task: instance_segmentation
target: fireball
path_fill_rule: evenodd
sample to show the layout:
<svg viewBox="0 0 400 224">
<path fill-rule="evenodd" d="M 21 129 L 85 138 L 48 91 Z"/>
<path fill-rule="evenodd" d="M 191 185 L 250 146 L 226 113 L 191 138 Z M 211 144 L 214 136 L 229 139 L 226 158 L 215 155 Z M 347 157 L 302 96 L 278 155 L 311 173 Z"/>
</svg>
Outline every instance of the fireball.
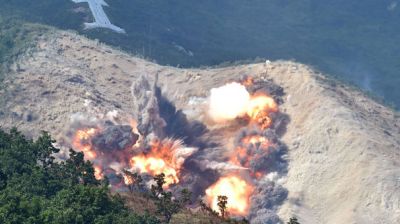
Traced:
<svg viewBox="0 0 400 224">
<path fill-rule="evenodd" d="M 95 170 L 94 174 L 96 179 L 99 180 L 103 179 L 104 175 L 101 167 L 99 166 L 94 166 L 94 172 Z"/>
<path fill-rule="evenodd" d="M 122 173 L 123 180 L 125 185 L 132 185 L 134 183 L 134 179 L 130 176 L 126 175 L 128 174 Z"/>
<path fill-rule="evenodd" d="M 235 215 L 247 215 L 250 205 L 250 197 L 253 191 L 253 186 L 238 176 L 232 175 L 220 178 L 216 183 L 209 187 L 206 191 L 206 199 L 210 204 L 212 209 L 218 211 L 218 196 L 227 196 L 228 200 L 227 206 L 227 210 L 230 214 Z"/>
<path fill-rule="evenodd" d="M 244 85 L 234 82 L 218 88 L 212 88 L 209 100 L 209 108 L 208 113 L 213 120 L 218 123 L 222 123 L 233 120 L 240 117 L 245 117 L 249 118 L 250 122 L 258 125 L 262 130 L 270 127 L 272 123 L 269 113 L 278 111 L 278 106 L 273 98 L 264 94 L 258 94 L 251 96 Z M 252 85 L 252 81 L 249 81 L 244 84 Z"/>
<path fill-rule="evenodd" d="M 179 182 L 178 173 L 174 166 L 172 164 L 168 164 L 161 158 L 151 157 L 147 157 L 143 155 L 142 155 L 131 158 L 131 162 L 132 166 L 134 169 L 138 169 L 141 173 L 147 173 L 154 176 L 163 173 L 165 174 L 165 180 L 167 185 L 175 184 Z"/>
<path fill-rule="evenodd" d="M 137 170 L 141 173 L 147 173 L 153 176 L 163 173 L 165 174 L 165 180 L 167 186 L 179 183 L 179 174 L 185 159 L 195 152 L 198 149 L 189 147 L 184 147 L 182 141 L 170 139 L 166 139 L 162 141 L 156 141 L 151 144 L 151 147 L 149 152 L 145 154 L 144 153 L 131 158 L 130 164 L 133 169 Z"/>
<path fill-rule="evenodd" d="M 252 86 L 254 82 L 254 78 L 250 76 L 247 76 L 244 80 L 243 79 L 241 83 L 245 86 L 247 87 L 248 86 Z"/>
<path fill-rule="evenodd" d="M 235 148 L 235 152 L 230 158 L 230 160 L 233 164 L 241 166 L 246 168 L 250 168 L 251 161 L 256 161 L 261 158 L 260 157 L 266 155 L 264 153 L 269 153 L 268 152 L 268 148 L 273 145 L 272 144 L 267 138 L 261 135 L 252 135 L 246 136 L 241 139 L 240 140 L 240 145 Z M 261 172 L 260 173 L 256 175 L 256 174 L 252 172 L 251 175 L 260 176 Z M 264 151 L 265 152 L 260 154 L 260 151 Z"/>
<path fill-rule="evenodd" d="M 257 124 L 262 128 L 260 129 L 265 129 L 271 126 L 272 122 L 271 117 L 270 119 L 269 114 L 272 112 L 277 112 L 278 110 L 278 106 L 277 104 L 273 98 L 266 95 L 259 95 L 251 98 L 247 107 L 247 112 L 246 112 L 249 117 L 251 121 Z"/>
<path fill-rule="evenodd" d="M 244 86 L 238 83 L 234 82 L 221 87 L 211 89 L 211 92 L 209 100 L 209 114 L 212 119 L 216 122 L 223 122 L 235 119 L 236 118 L 245 115 L 247 106 L 250 99 L 250 95 Z"/>
<path fill-rule="evenodd" d="M 249 135 L 251 136 L 247 136 L 242 139 L 241 138 L 241 143 L 245 145 L 250 145 L 248 144 L 254 145 L 259 144 L 264 148 L 269 146 L 270 145 L 269 141 L 266 137 L 259 135 Z"/>
<path fill-rule="evenodd" d="M 85 129 L 77 130 L 73 138 L 72 143 L 73 147 L 77 150 L 83 152 L 86 158 L 90 160 L 92 160 L 96 158 L 96 154 L 94 150 L 92 148 L 90 141 L 91 138 L 96 135 L 99 131 L 98 129 L 94 128 L 87 128 Z"/>
</svg>

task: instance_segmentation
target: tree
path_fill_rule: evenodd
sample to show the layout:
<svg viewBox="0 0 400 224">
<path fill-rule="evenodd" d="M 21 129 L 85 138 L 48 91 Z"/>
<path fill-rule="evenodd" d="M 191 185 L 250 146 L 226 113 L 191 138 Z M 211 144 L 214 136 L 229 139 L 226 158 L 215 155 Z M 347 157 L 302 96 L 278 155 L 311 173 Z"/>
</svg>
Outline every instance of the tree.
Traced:
<svg viewBox="0 0 400 224">
<path fill-rule="evenodd" d="M 221 218 L 225 218 L 227 206 L 228 201 L 228 197 L 223 195 L 222 196 L 218 196 L 217 198 L 218 202 L 217 204 L 219 208 L 221 216 L 223 217 Z"/>
<path fill-rule="evenodd" d="M 286 223 L 288 224 L 301 224 L 297 221 L 299 220 L 295 217 L 291 217 L 293 218 L 290 218 L 289 222 Z"/>
<path fill-rule="evenodd" d="M 137 173 L 133 173 L 125 169 L 123 172 L 125 176 L 125 178 L 128 178 L 128 181 L 125 182 L 130 192 L 132 193 L 135 189 L 140 191 L 141 190 L 143 189 L 143 180 L 141 175 Z"/>
<path fill-rule="evenodd" d="M 113 224 L 155 224 L 160 223 L 156 217 L 148 215 L 142 216 L 133 213 L 126 208 L 122 199 L 117 196 L 111 196 L 107 184 L 100 186 L 100 182 L 95 179 L 93 165 L 89 162 L 84 160 L 83 154 L 71 150 L 69 159 L 60 163 L 54 162 L 53 153 L 59 150 L 53 146 L 54 142 L 46 132 L 36 141 L 28 140 L 16 129 L 12 129 L 8 134 L 0 129 L 0 223 L 4 224 L 21 223 L 62 223 Z"/>
<path fill-rule="evenodd" d="M 199 201 L 199 204 L 203 212 L 208 212 L 209 214 L 217 217 L 219 214 L 205 203 L 204 202 L 201 198 Z"/>
<path fill-rule="evenodd" d="M 156 183 L 156 185 L 151 185 L 151 193 L 154 199 L 158 199 L 159 196 L 164 192 L 163 187 L 164 184 L 166 183 L 165 178 L 165 174 L 163 173 L 160 174 L 153 177 L 155 178 L 153 178 Z"/>
<path fill-rule="evenodd" d="M 151 193 L 154 199 L 155 199 L 155 203 L 157 207 L 157 213 L 164 216 L 165 222 L 169 223 L 173 215 L 179 212 L 190 200 L 192 193 L 188 189 L 184 189 L 181 191 L 181 195 L 180 199 L 174 199 L 173 194 L 167 191 L 164 191 L 163 186 L 166 183 L 165 178 L 165 174 L 162 173 L 153 177 L 156 184 L 151 186 Z"/>
<path fill-rule="evenodd" d="M 184 206 L 191 203 L 191 200 L 192 192 L 191 192 L 186 188 L 184 188 L 181 192 L 181 198 L 180 200 L 182 201 L 180 201 L 183 206 Z"/>
<path fill-rule="evenodd" d="M 49 168 L 53 164 L 54 160 L 55 159 L 53 155 L 54 153 L 58 153 L 60 150 L 54 147 L 55 140 L 52 139 L 48 132 L 42 132 L 42 135 L 33 143 L 33 147 L 35 156 L 40 164 L 45 168 Z"/>
<path fill-rule="evenodd" d="M 158 213 L 164 216 L 166 223 L 169 223 L 173 215 L 179 212 L 181 208 L 181 203 L 180 205 L 179 201 L 174 200 L 171 192 L 163 192 L 159 198 L 156 202 L 157 209 L 157 213 Z"/>
<path fill-rule="evenodd" d="M 92 185 L 96 186 L 100 184 L 100 183 L 95 177 L 95 171 L 93 167 L 93 164 L 89 161 L 85 161 L 84 158 L 84 154 L 81 152 L 75 152 L 75 151 L 71 149 L 70 152 L 70 158 L 66 160 L 67 161 L 61 163 L 63 168 L 62 172 L 71 182 L 71 184 L 75 184 L 80 183 L 86 185 Z"/>
</svg>

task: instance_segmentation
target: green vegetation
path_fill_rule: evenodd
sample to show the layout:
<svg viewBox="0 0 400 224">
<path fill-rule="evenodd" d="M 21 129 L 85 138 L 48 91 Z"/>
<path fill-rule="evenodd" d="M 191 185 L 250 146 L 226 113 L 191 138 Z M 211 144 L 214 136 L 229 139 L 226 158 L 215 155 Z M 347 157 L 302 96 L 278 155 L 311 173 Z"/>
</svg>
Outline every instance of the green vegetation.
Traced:
<svg viewBox="0 0 400 224">
<path fill-rule="evenodd" d="M 163 216 L 166 223 L 169 223 L 173 215 L 178 213 L 181 209 L 185 207 L 190 200 L 190 192 L 186 189 L 182 190 L 180 199 L 174 199 L 172 193 L 168 191 L 164 191 L 163 186 L 166 183 L 165 178 L 165 174 L 155 175 L 154 180 L 157 184 L 151 186 L 151 195 L 155 202 L 157 209 L 157 213 Z"/>
<path fill-rule="evenodd" d="M 203 203 L 202 207 L 209 209 L 204 213 L 192 213 L 185 207 L 191 203 L 191 192 L 186 189 L 182 189 L 179 197 L 175 198 L 171 192 L 164 189 L 165 175 L 161 174 L 154 177 L 155 185 L 152 185 L 150 190 L 145 190 L 142 177 L 138 174 L 125 171 L 125 174 L 132 178 L 129 195 L 111 193 L 108 188 L 108 180 L 96 180 L 92 163 L 84 160 L 84 154 L 70 150 L 69 159 L 57 162 L 53 155 L 60 150 L 53 146 L 54 140 L 45 132 L 35 141 L 27 139 L 14 128 L 9 132 L 0 130 L 0 223 L 8 224 L 31 223 L 39 224 L 50 223 L 118 224 L 155 224 L 163 222 L 168 223 L 249 223 L 245 220 L 239 221 L 223 217 Z M 142 211 L 135 212 L 130 203 L 142 208 Z M 136 201 L 140 201 L 139 205 Z"/>
<path fill-rule="evenodd" d="M 11 16 L 30 22 L 52 25 L 62 29 L 74 29 L 87 36 L 155 61 L 159 63 L 185 67 L 217 65 L 223 63 L 257 58 L 280 59 L 292 59 L 315 67 L 325 73 L 339 77 L 377 95 L 382 96 L 388 101 L 400 106 L 400 95 L 398 71 L 400 67 L 400 45 L 396 44 L 400 36 L 400 30 L 395 28 L 400 18 L 399 7 L 373 0 L 367 0 L 358 2 L 340 1 L 333 3 L 327 0 L 312 0 L 290 1 L 275 0 L 269 1 L 242 1 L 238 0 L 200 1 L 193 0 L 168 2 L 162 1 L 127 0 L 113 0 L 105 10 L 112 22 L 126 30 L 127 34 L 118 34 L 106 29 L 83 30 L 83 22 L 89 22 L 93 19 L 86 3 L 76 4 L 68 0 L 0 0 L 0 15 L 7 17 Z"/>
<path fill-rule="evenodd" d="M 158 223 L 157 218 L 148 215 L 140 216 L 128 210 L 120 196 L 111 196 L 106 184 L 95 179 L 91 162 L 85 161 L 82 153 L 77 153 L 71 150 L 69 159 L 57 164 L 52 154 L 60 151 L 52 145 L 53 141 L 46 132 L 36 141 L 28 140 L 14 128 L 8 133 L 0 130 L 0 223 L 83 223 L 122 223 Z"/>
<path fill-rule="evenodd" d="M 0 84 L 1 89 L 1 82 L 4 77 L 4 73 L 8 70 L 9 65 L 31 45 L 37 35 L 45 33 L 47 29 L 45 26 L 36 25 L 32 24 L 24 23 L 17 19 L 13 17 L 4 17 L 0 16 Z"/>
</svg>

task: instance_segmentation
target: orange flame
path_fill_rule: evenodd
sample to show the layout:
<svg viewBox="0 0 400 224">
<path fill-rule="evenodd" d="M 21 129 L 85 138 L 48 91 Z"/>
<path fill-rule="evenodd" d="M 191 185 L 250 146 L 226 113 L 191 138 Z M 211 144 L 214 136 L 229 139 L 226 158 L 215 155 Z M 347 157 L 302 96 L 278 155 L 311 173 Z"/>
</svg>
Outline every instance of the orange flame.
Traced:
<svg viewBox="0 0 400 224">
<path fill-rule="evenodd" d="M 262 129 L 266 129 L 270 127 L 272 123 L 270 113 L 278 111 L 278 105 L 273 98 L 265 94 L 259 93 L 251 95 L 245 87 L 253 84 L 252 78 L 248 78 L 243 84 L 232 82 L 218 88 L 211 89 L 208 114 L 213 121 L 219 123 L 224 123 L 240 117 L 247 117 L 250 119 L 250 123 L 257 124 Z"/>
<path fill-rule="evenodd" d="M 257 155 L 252 152 L 247 150 L 247 147 L 251 145 L 255 146 L 256 145 L 260 146 L 259 147 L 259 148 L 267 150 L 268 148 L 271 144 L 269 140 L 265 137 L 260 135 L 249 135 L 251 136 L 246 136 L 244 137 L 240 140 L 242 145 L 236 147 L 235 152 L 232 156 L 230 160 L 232 163 L 241 166 L 248 168 L 250 167 L 250 162 L 255 159 L 257 159 Z M 258 180 L 261 176 L 263 172 L 257 172 L 255 173 L 251 173 L 251 175 L 255 176 Z"/>
<path fill-rule="evenodd" d="M 95 172 L 94 174 L 96 179 L 99 180 L 103 179 L 104 177 L 104 173 L 103 175 L 102 168 L 99 166 L 94 166 L 94 170 Z"/>
<path fill-rule="evenodd" d="M 130 185 L 134 183 L 134 182 L 133 178 L 129 176 L 124 173 L 122 173 L 123 178 L 125 185 Z"/>
<path fill-rule="evenodd" d="M 253 191 L 253 186 L 244 180 L 237 176 L 232 175 L 220 178 L 216 183 L 209 187 L 206 191 L 206 200 L 211 204 L 211 208 L 217 211 L 219 210 L 218 205 L 218 196 L 227 196 L 228 200 L 227 206 L 227 210 L 230 214 L 235 215 L 246 215 L 249 210 L 250 201 L 250 197 Z"/>
<path fill-rule="evenodd" d="M 72 144 L 75 149 L 80 151 L 84 153 L 85 157 L 90 160 L 92 160 L 96 158 L 96 153 L 92 148 L 90 141 L 91 138 L 99 132 L 100 131 L 96 128 L 85 128 L 87 129 L 82 129 L 77 131 L 74 136 L 72 142 Z"/>
<path fill-rule="evenodd" d="M 242 82 L 243 85 L 247 87 L 248 86 L 252 86 L 254 82 L 254 81 L 253 77 L 249 76 L 247 76 Z"/>
<path fill-rule="evenodd" d="M 149 153 L 136 156 L 132 157 L 130 161 L 131 167 L 138 170 L 142 173 L 147 173 L 153 176 L 163 173 L 165 174 L 165 180 L 167 186 L 179 183 L 179 172 L 181 168 L 183 161 L 175 156 L 174 153 L 181 146 L 181 142 L 177 141 L 169 140 L 164 140 L 162 141 L 157 141 L 152 144 L 151 148 Z"/>
<path fill-rule="evenodd" d="M 168 164 L 161 158 L 151 157 L 147 157 L 143 155 L 142 155 L 131 158 L 131 162 L 132 166 L 137 169 L 142 173 L 148 173 L 152 175 L 157 175 L 163 173 L 165 174 L 165 180 L 167 185 L 168 185 L 180 182 L 177 175 L 177 171 L 173 167 Z"/>
<path fill-rule="evenodd" d="M 268 147 L 270 144 L 267 138 L 263 136 L 259 135 L 250 135 L 252 136 L 247 136 L 242 139 L 241 142 L 246 145 L 252 144 L 253 145 L 259 144 L 264 147 Z"/>
<path fill-rule="evenodd" d="M 247 114 L 251 120 L 251 122 L 258 124 L 261 128 L 262 129 L 266 129 L 270 127 L 272 123 L 272 121 L 270 117 L 269 116 L 271 112 L 277 112 L 278 110 L 278 106 L 274 99 L 272 97 L 265 95 L 259 95 L 257 96 L 253 96 L 250 100 L 247 109 Z"/>
</svg>

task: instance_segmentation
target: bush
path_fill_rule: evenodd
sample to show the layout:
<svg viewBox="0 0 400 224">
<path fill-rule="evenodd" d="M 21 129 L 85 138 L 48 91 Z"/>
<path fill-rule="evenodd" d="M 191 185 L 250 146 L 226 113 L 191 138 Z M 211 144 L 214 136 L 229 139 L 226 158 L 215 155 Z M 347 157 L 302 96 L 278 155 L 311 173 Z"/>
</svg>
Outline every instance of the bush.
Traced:
<svg viewBox="0 0 400 224">
<path fill-rule="evenodd" d="M 132 223 L 136 224 L 143 223 L 153 224 L 159 222 L 155 217 L 148 215 L 140 216 L 128 210 L 119 196 L 111 196 L 108 188 L 95 179 L 93 166 L 89 161 L 85 161 L 82 153 L 78 153 L 71 150 L 69 159 L 60 163 L 55 163 L 52 154 L 60 150 L 53 146 L 54 142 L 47 133 L 43 133 L 41 137 L 34 141 L 26 139 L 22 134 L 13 128 L 8 134 L 0 129 L 0 223 L 77 223 Z"/>
</svg>

